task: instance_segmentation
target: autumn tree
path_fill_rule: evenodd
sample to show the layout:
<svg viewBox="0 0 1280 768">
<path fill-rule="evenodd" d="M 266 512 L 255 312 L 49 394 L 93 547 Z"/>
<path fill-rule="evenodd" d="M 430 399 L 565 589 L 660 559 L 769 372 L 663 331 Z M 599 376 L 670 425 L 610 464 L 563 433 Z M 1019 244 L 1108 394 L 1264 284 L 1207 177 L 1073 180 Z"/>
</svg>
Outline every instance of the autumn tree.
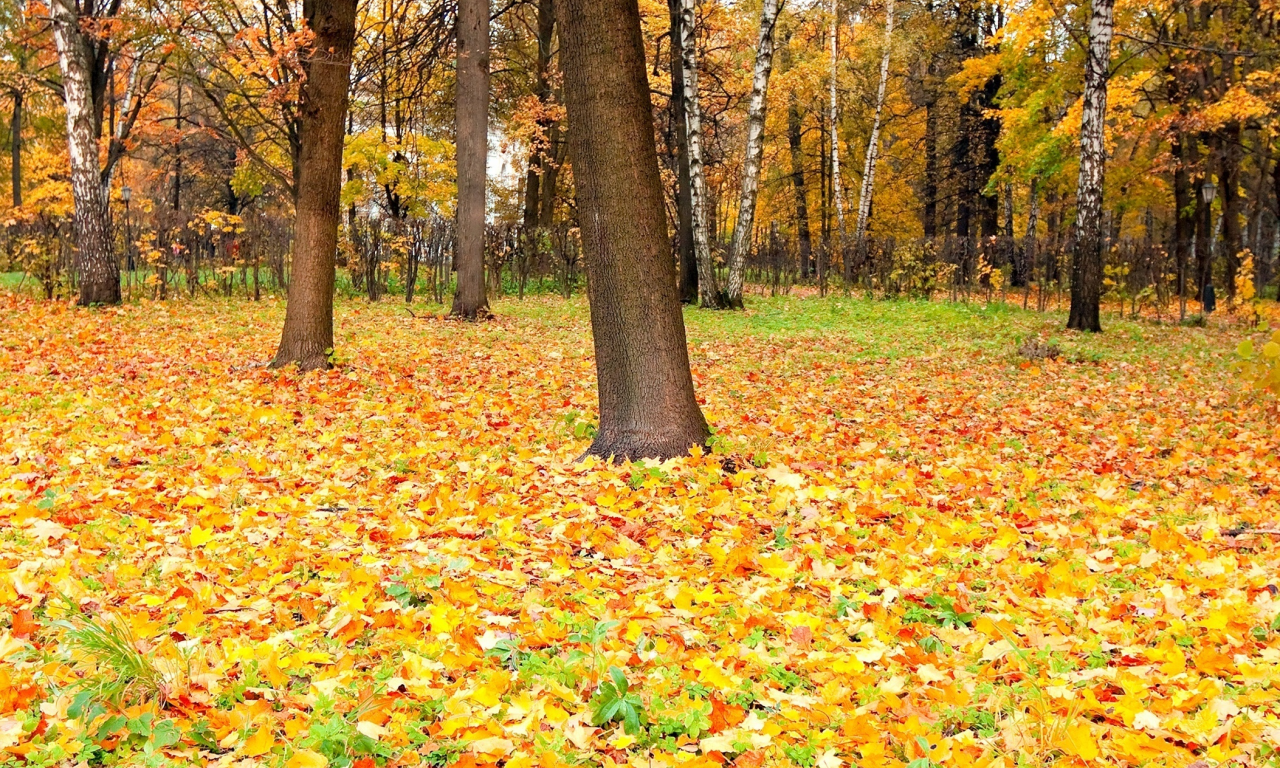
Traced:
<svg viewBox="0 0 1280 768">
<path fill-rule="evenodd" d="M 299 156 L 297 165 L 294 255 L 283 334 L 272 367 L 296 364 L 303 370 L 327 368 L 333 347 L 333 297 L 342 177 L 342 157 L 356 19 L 356 0 L 304 0 L 303 19 L 314 38 L 302 56 L 302 82 L 299 93 Z"/>
<path fill-rule="evenodd" d="M 589 279 L 588 291 L 595 350 L 600 408 L 599 430 L 586 455 L 622 460 L 676 457 L 705 442 L 710 434 L 695 397 L 673 261 L 670 256 L 637 0 L 556 0 L 556 16 L 560 20 L 570 156 L 576 180 L 576 194 Z"/>
</svg>

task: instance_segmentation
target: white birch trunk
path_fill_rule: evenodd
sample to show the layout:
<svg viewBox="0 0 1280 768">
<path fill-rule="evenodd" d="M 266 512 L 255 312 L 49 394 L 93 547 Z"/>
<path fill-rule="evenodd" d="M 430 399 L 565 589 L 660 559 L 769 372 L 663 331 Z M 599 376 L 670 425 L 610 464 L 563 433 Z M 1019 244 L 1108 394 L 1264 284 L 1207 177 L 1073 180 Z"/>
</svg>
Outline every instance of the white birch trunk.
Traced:
<svg viewBox="0 0 1280 768">
<path fill-rule="evenodd" d="M 693 241 L 698 270 L 699 296 L 702 307 L 720 308 L 721 300 L 711 255 L 707 220 L 707 194 L 701 142 L 701 117 L 698 93 L 698 72 L 696 42 L 696 0 L 681 0 L 681 35 L 682 67 L 684 75 L 684 95 L 690 175 Z"/>
<path fill-rule="evenodd" d="M 1089 31 L 1089 48 L 1086 59 L 1080 144 L 1080 162 L 1077 196 L 1077 240 L 1072 269 L 1070 309 L 1068 323 L 1070 329 L 1100 332 L 1100 298 L 1102 282 L 1102 252 L 1103 188 L 1106 158 L 1105 139 L 1105 125 L 1111 40 L 1113 35 L 1114 0 L 1093 0 Z"/>
<path fill-rule="evenodd" d="M 890 64 L 892 35 L 894 23 L 894 0 L 887 0 L 884 45 L 881 61 L 879 83 L 872 127 L 866 153 L 855 234 L 857 244 L 860 249 L 865 239 L 874 189 L 874 184 L 879 152 L 879 140 Z"/>
<path fill-rule="evenodd" d="M 76 237 L 76 259 L 80 282 L 79 305 L 120 303 L 119 265 L 113 252 L 110 236 L 107 201 L 101 178 L 90 76 L 91 66 L 89 46 L 81 29 L 75 0 L 51 0 L 50 13 L 62 80 L 68 137 Z"/>
<path fill-rule="evenodd" d="M 780 4 L 779 0 L 764 0 L 762 9 L 759 40 L 755 62 L 752 88 L 747 117 L 747 138 L 737 223 L 733 233 L 729 261 L 728 283 L 725 296 L 730 307 L 742 307 L 746 252 L 750 248 L 761 165 L 765 120 L 767 105 L 767 90 L 772 68 L 774 37 Z"/>
<path fill-rule="evenodd" d="M 832 190 L 836 208 L 838 233 L 842 252 L 846 232 L 844 202 L 840 165 L 837 88 L 838 62 L 838 0 L 831 0 L 830 9 L 830 54 L 829 105 L 831 166 L 833 186 Z"/>
</svg>

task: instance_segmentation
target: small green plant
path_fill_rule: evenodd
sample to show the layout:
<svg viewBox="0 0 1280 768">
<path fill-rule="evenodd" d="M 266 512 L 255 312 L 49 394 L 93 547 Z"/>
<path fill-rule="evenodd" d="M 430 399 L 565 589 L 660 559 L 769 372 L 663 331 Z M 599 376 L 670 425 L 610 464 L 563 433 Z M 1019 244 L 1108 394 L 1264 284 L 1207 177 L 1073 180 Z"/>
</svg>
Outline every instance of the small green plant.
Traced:
<svg viewBox="0 0 1280 768">
<path fill-rule="evenodd" d="M 629 689 L 629 684 L 622 670 L 615 666 L 608 669 L 609 679 L 601 683 L 591 703 L 592 711 L 592 724 L 598 727 L 614 722 L 622 722 L 625 734 L 634 736 L 639 734 L 641 729 L 647 722 L 643 703 L 638 694 Z"/>
<path fill-rule="evenodd" d="M 91 698 L 117 709 L 127 704 L 163 699 L 165 682 L 163 675 L 147 655 L 137 649 L 137 641 L 130 627 L 119 618 L 105 617 L 98 619 L 85 615 L 75 608 L 70 618 L 53 624 L 66 630 L 65 643 L 70 650 L 88 657 L 96 664 L 97 670 L 76 685 Z"/>
<path fill-rule="evenodd" d="M 920 623 L 943 627 L 953 627 L 957 628 L 970 625 L 978 615 L 972 612 L 961 612 L 956 608 L 952 599 L 942 595 L 934 594 L 925 598 L 924 605 L 914 604 L 909 606 L 904 615 L 904 621 L 908 623 Z"/>
</svg>

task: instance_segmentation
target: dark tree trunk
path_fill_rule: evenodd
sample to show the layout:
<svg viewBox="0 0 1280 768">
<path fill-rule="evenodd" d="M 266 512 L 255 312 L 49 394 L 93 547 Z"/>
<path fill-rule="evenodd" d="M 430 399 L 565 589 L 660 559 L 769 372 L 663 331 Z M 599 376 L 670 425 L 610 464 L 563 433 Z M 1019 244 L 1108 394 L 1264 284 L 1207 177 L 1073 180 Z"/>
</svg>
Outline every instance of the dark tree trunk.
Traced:
<svg viewBox="0 0 1280 768">
<path fill-rule="evenodd" d="M 791 176 L 795 192 L 795 203 L 800 275 L 802 279 L 807 279 L 811 272 L 811 238 L 802 145 L 802 127 L 801 116 L 796 98 L 793 93 L 790 100 L 788 111 L 788 137 L 791 161 Z"/>
<path fill-rule="evenodd" d="M 550 98 L 549 69 L 552 49 L 555 17 L 551 0 L 538 0 L 537 33 L 536 78 L 534 88 L 534 95 L 543 107 L 544 113 L 539 119 L 539 136 L 531 150 L 526 178 L 523 223 L 527 234 L 531 234 L 539 220 L 541 183 L 549 165 L 547 157 L 550 151 L 550 122 L 545 116 L 545 110 Z"/>
<path fill-rule="evenodd" d="M 978 106 L 979 114 L 977 122 L 979 140 L 976 149 L 978 156 L 974 165 L 975 178 L 973 184 L 974 199 L 979 212 L 980 230 L 984 238 L 997 237 L 1000 233 L 998 218 L 999 194 L 987 194 L 987 188 L 999 165 L 999 156 L 996 144 L 1000 133 L 1000 119 L 994 114 L 995 101 L 1003 80 L 997 75 L 989 79 L 978 95 L 980 99 Z"/>
<path fill-rule="evenodd" d="M 1242 143 L 1240 122 L 1231 121 L 1223 128 L 1220 146 L 1220 182 L 1222 199 L 1224 260 L 1225 266 L 1224 287 L 1229 297 L 1235 298 L 1235 281 L 1240 262 L 1240 255 L 1244 248 L 1240 220 L 1242 209 L 1240 186 Z"/>
<path fill-rule="evenodd" d="M 959 107 L 958 130 L 951 148 L 952 160 L 951 159 L 952 173 L 956 179 L 955 202 L 955 235 L 963 241 L 970 237 L 972 229 L 971 222 L 974 191 L 974 171 L 971 153 L 971 137 L 979 117 L 971 102 L 966 102 Z M 968 247 L 967 243 L 962 243 L 962 247 Z"/>
<path fill-rule="evenodd" d="M 1194 186 L 1196 195 L 1195 268 L 1195 282 L 1198 298 L 1203 298 L 1205 286 L 1212 280 L 1212 231 L 1213 227 L 1212 212 L 1212 203 L 1206 203 L 1198 193 L 1204 182 L 1203 176 Z"/>
<path fill-rule="evenodd" d="M 681 0 L 668 0 L 671 29 L 670 35 L 671 105 L 677 180 L 676 201 L 677 215 L 676 228 L 679 270 L 679 291 L 681 302 L 694 305 L 698 298 L 698 286 L 697 267 L 694 246 L 691 179 L 688 152 L 688 140 L 685 103 L 681 95 L 685 90 L 683 69 L 682 50 L 679 42 L 682 38 Z"/>
<path fill-rule="evenodd" d="M 1184 298 L 1187 294 L 1189 257 L 1192 241 L 1195 235 L 1195 220 L 1194 216 L 1195 194 L 1192 188 L 1189 168 L 1194 163 L 1190 136 L 1179 132 L 1174 135 L 1171 150 L 1175 163 L 1173 178 L 1173 185 L 1175 216 L 1173 251 L 1176 273 L 1176 294 Z"/>
<path fill-rule="evenodd" d="M 564 160 L 565 150 L 558 121 L 553 123 L 548 128 L 548 154 L 543 157 L 544 173 L 539 185 L 539 209 L 538 226 L 543 229 L 550 229 L 554 221 L 558 190 L 558 172 Z"/>
<path fill-rule="evenodd" d="M 925 173 L 923 187 L 923 232 L 926 239 L 932 240 L 937 235 L 937 207 L 939 170 L 938 161 L 938 146 L 937 142 L 938 126 L 937 108 L 933 99 L 929 98 L 925 105 L 926 116 L 925 137 Z"/>
<path fill-rule="evenodd" d="M 11 166 L 12 202 L 14 207 L 22 206 L 22 119 L 23 95 L 21 91 L 15 90 L 13 94 L 13 109 L 11 123 Z"/>
<path fill-rule="evenodd" d="M 272 367 L 296 364 L 303 370 L 328 368 L 333 345 L 333 297 L 337 241 L 341 210 L 342 155 L 348 99 L 350 66 L 355 33 L 356 0 L 304 0 L 303 11 L 309 29 L 314 32 L 314 44 L 304 65 L 306 76 L 299 98 L 300 153 L 296 181 L 296 216 L 294 251 L 283 334 Z"/>
<path fill-rule="evenodd" d="M 652 120 L 652 110 L 637 0 L 555 0 L 560 23 L 569 141 L 588 277 L 588 290 L 595 347 L 600 407 L 599 433 L 585 455 L 625 460 L 685 455 L 692 447 L 705 444 L 710 433 L 695 398 L 673 261 L 671 257 Z"/>
<path fill-rule="evenodd" d="M 458 189 L 456 251 L 457 287 L 450 316 L 468 320 L 482 319 L 489 316 L 484 275 L 484 260 L 486 209 L 486 176 L 489 87 L 489 41 L 490 9 L 488 0 L 460 0 L 458 7 L 457 36 L 456 115 Z"/>
<path fill-rule="evenodd" d="M 1077 234 L 1072 270 L 1070 311 L 1067 327 L 1074 330 L 1100 332 L 1100 303 L 1103 271 L 1102 234 L 1103 191 L 1106 157 L 1104 136 L 1107 100 L 1107 84 L 1113 23 L 1114 0 L 1093 0 L 1086 62 L 1080 145 L 1080 167 L 1077 194 Z"/>
</svg>

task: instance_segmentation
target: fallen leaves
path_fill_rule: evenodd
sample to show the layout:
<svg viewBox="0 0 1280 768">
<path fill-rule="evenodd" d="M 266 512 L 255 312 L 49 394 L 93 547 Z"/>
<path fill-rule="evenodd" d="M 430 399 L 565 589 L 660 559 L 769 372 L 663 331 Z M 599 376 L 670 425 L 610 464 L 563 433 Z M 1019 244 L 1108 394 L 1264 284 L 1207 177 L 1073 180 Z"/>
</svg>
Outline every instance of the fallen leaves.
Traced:
<svg viewBox="0 0 1280 768">
<path fill-rule="evenodd" d="M 948 765 L 1228 761 L 1258 755 L 1280 716 L 1280 598 L 1275 587 L 1274 537 L 1257 534 L 1277 519 L 1277 440 L 1261 405 L 1228 406 L 1224 360 L 1196 358 L 1220 340 L 1141 326 L 1100 339 L 1101 362 L 1083 367 L 1045 359 L 1033 380 L 962 315 L 921 320 L 916 304 L 847 304 L 889 315 L 883 328 L 836 317 L 823 332 L 753 330 L 762 314 L 691 316 L 695 378 L 718 437 L 716 451 L 658 465 L 577 464 L 595 405 L 590 347 L 581 306 L 540 300 L 504 307 L 502 324 L 411 324 L 387 306 L 343 305 L 345 367 L 305 376 L 244 366 L 268 355 L 281 306 L 151 305 L 91 313 L 6 298 L 0 345 L 0 749 L 29 760 L 104 751 L 126 764 L 156 751 L 200 762 L 247 760 L 278 766 L 379 765 L 546 768 L 586 762 L 607 766 L 900 766 L 920 759 Z M 74 699 L 87 683 L 120 673 L 104 656 L 74 646 L 62 624 L 76 613 L 99 626 L 118 626 L 160 694 L 116 709 Z M 592 725 L 605 684 L 629 703 Z M 908 338 L 933 346 L 865 359 Z"/>
</svg>

